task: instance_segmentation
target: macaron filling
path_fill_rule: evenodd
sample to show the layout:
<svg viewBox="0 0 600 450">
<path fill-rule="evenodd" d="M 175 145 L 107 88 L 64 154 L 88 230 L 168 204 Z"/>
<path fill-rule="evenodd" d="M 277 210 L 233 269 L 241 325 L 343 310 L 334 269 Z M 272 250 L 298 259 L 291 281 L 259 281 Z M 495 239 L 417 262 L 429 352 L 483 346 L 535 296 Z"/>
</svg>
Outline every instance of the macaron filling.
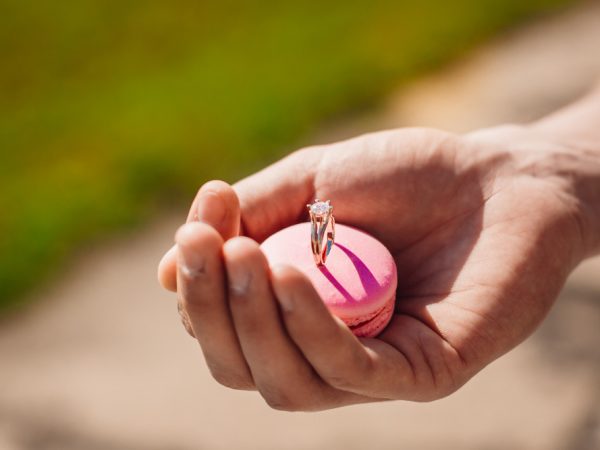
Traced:
<svg viewBox="0 0 600 450">
<path fill-rule="evenodd" d="M 341 317 L 345 324 L 351 328 L 358 327 L 370 321 L 381 313 L 382 313 L 387 305 L 385 305 L 380 308 L 370 313 L 361 316 L 348 318 L 344 317 Z"/>
<path fill-rule="evenodd" d="M 365 316 L 355 319 L 345 320 L 347 319 L 342 319 L 357 337 L 374 337 L 382 331 L 388 324 L 392 317 L 394 309 L 394 301 L 390 301 L 383 306 L 383 307 L 366 317 Z"/>
</svg>

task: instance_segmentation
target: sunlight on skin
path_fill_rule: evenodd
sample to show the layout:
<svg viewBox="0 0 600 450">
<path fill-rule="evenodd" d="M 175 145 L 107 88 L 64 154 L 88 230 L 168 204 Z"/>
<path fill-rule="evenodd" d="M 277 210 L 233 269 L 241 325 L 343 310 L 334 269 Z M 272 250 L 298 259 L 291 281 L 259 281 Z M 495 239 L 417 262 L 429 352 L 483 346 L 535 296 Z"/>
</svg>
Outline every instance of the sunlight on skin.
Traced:
<svg viewBox="0 0 600 450">
<path fill-rule="evenodd" d="M 257 389 L 272 408 L 291 410 L 320 410 L 354 403 L 392 399 L 428 401 L 449 395 L 485 366 L 523 341 L 545 317 L 574 266 L 600 249 L 598 205 L 600 198 L 600 136 L 589 130 L 600 115 L 600 94 L 557 115 L 528 126 L 503 126 L 460 136 L 429 129 L 404 129 L 371 134 L 335 144 L 301 150 L 231 187 L 217 180 L 200 188 L 187 222 L 177 233 L 176 243 L 159 264 L 159 280 L 168 289 L 178 291 L 183 322 L 200 343 L 209 368 L 218 382 L 235 389 Z M 308 280 L 291 267 L 270 268 L 257 243 L 277 230 L 305 219 L 305 205 L 315 198 L 329 198 L 336 207 L 336 221 L 361 228 L 383 241 L 396 260 L 399 280 L 396 313 L 387 329 L 376 339 L 357 339 L 340 321 L 330 315 Z M 569 125 L 577 115 L 577 133 L 568 134 Z"/>
</svg>

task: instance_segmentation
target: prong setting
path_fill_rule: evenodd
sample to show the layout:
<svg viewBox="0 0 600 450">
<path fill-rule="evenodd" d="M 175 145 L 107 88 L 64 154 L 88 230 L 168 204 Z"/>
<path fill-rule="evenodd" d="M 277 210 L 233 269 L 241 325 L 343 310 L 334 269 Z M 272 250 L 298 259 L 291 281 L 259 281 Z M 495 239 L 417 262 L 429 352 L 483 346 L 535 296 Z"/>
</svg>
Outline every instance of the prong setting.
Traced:
<svg viewBox="0 0 600 450">
<path fill-rule="evenodd" d="M 312 216 L 319 217 L 323 217 L 331 213 L 332 207 L 330 204 L 330 200 L 323 202 L 318 199 L 314 199 L 316 200 L 311 204 L 307 205 L 307 207 Z"/>
</svg>

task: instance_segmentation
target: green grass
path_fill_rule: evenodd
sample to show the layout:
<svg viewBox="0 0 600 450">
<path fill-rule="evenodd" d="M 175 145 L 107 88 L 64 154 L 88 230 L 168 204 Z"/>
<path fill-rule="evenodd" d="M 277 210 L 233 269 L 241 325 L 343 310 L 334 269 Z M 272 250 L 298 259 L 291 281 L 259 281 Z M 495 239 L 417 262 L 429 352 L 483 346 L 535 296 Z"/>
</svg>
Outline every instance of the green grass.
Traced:
<svg viewBox="0 0 600 450">
<path fill-rule="evenodd" d="M 276 2 L 83 0 L 44 1 L 0 0 L 0 311 L 22 303 L 24 293 L 57 269 L 79 244 L 159 213 L 167 204 L 189 202 L 196 188 L 205 180 L 217 177 L 232 180 L 249 172 L 290 148 L 326 118 L 373 104 L 395 85 L 441 64 L 503 28 L 538 13 L 557 9 L 570 0 L 471 0 L 406 2 L 397 0 Z"/>
</svg>

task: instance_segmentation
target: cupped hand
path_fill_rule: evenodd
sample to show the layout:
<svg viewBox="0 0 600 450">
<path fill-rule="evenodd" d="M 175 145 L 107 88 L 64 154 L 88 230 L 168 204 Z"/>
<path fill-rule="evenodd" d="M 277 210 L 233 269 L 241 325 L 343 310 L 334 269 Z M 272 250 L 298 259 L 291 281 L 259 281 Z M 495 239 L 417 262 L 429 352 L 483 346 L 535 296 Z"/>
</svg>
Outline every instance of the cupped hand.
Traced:
<svg viewBox="0 0 600 450">
<path fill-rule="evenodd" d="M 569 180 L 552 167 L 554 161 L 571 157 L 570 150 L 527 127 L 500 127 L 462 136 L 426 129 L 407 129 L 370 134 L 339 143 L 300 150 L 231 187 L 217 180 L 202 186 L 192 206 L 187 223 L 176 233 L 176 246 L 167 253 L 159 265 L 159 278 L 165 287 L 178 292 L 183 323 L 200 344 L 211 373 L 221 384 L 238 389 L 257 389 L 274 409 L 313 410 L 384 399 L 433 400 L 450 394 L 490 362 L 511 349 L 531 333 L 550 308 L 570 271 L 583 256 L 582 225 Z M 305 220 L 306 204 L 316 198 L 332 200 L 336 221 L 363 229 L 385 244 L 396 260 L 399 280 L 395 315 L 386 330 L 375 339 L 356 338 L 344 324 L 329 313 L 307 278 L 289 266 L 270 268 L 257 243 L 283 227 Z"/>
</svg>

